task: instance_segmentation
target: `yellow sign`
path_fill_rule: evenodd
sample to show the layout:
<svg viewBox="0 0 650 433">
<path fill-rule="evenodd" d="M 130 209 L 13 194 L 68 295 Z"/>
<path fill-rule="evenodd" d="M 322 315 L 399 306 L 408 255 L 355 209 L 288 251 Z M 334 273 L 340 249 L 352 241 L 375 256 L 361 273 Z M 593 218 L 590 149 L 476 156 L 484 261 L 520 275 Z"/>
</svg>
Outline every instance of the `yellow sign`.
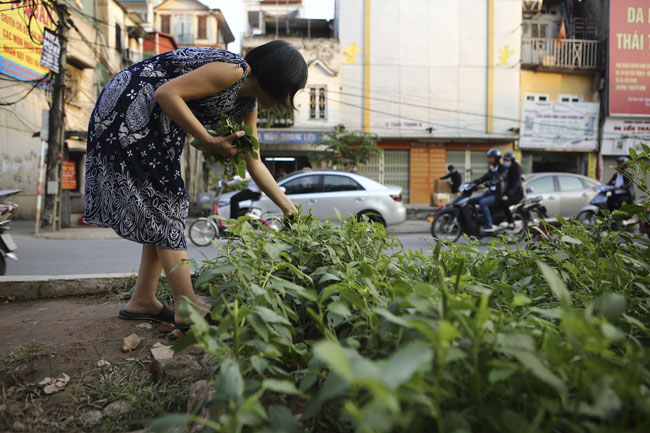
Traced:
<svg viewBox="0 0 650 433">
<path fill-rule="evenodd" d="M 344 51 L 343 53 L 346 58 L 343 63 L 356 63 L 355 59 L 354 59 L 356 55 L 360 52 L 361 52 L 361 48 L 356 48 L 356 46 L 354 42 L 352 42 Z"/>
<path fill-rule="evenodd" d="M 13 2 L 4 4 L 0 12 L 0 73 L 4 74 L 22 81 L 28 81 L 37 80 L 48 73 L 48 69 L 40 66 L 44 28 L 54 29 L 55 25 L 49 15 L 55 16 L 57 11 L 45 9 L 50 7 L 40 0 L 32 1 Z M 41 87 L 49 88 L 52 83 L 41 83 Z"/>
<path fill-rule="evenodd" d="M 596 179 L 597 158 L 597 154 L 592 152 L 588 154 L 588 173 L 587 175 L 589 178 Z"/>
<path fill-rule="evenodd" d="M 497 62 L 497 66 L 509 66 L 509 58 L 513 55 L 515 51 L 514 50 L 510 51 L 509 46 L 507 43 L 503 48 L 498 50 L 500 55 L 500 59 L 498 63 Z"/>
</svg>

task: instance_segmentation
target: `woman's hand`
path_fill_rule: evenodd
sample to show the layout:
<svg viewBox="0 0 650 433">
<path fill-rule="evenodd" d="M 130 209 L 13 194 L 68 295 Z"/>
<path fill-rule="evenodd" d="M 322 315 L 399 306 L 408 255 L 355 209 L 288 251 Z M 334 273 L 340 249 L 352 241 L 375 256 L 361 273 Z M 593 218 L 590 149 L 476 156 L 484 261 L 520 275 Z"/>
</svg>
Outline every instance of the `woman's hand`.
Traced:
<svg viewBox="0 0 650 433">
<path fill-rule="evenodd" d="M 243 149 L 236 148 L 232 145 L 235 140 L 245 135 L 245 131 L 239 131 L 227 136 L 209 136 L 208 140 L 201 143 L 206 147 L 211 150 L 216 152 L 225 157 L 233 157 Z"/>
</svg>

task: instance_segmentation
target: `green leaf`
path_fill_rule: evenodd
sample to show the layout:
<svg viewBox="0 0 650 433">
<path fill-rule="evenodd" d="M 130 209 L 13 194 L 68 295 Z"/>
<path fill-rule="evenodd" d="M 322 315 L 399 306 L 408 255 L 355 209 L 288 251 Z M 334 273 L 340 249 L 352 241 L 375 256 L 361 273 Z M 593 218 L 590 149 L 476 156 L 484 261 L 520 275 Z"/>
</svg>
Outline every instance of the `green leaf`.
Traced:
<svg viewBox="0 0 650 433">
<path fill-rule="evenodd" d="M 224 394 L 226 398 L 234 400 L 239 400 L 243 397 L 244 383 L 240 370 L 238 362 L 232 359 L 225 359 L 221 365 L 219 377 L 219 387 L 218 385 L 219 392 Z"/>
<path fill-rule="evenodd" d="M 579 240 L 568 235 L 564 235 L 561 237 L 561 241 L 567 243 L 575 244 L 579 245 L 583 243 L 583 242 Z"/>
<path fill-rule="evenodd" d="M 287 407 L 278 405 L 273 405 L 268 408 L 268 413 L 269 423 L 272 427 L 273 433 L 304 433 L 305 429 L 301 425 L 295 418 L 291 411 Z"/>
<path fill-rule="evenodd" d="M 333 281 L 341 281 L 341 278 L 333 274 L 329 273 L 325 273 L 321 278 L 320 277 L 319 284 L 323 284 L 324 282 Z"/>
<path fill-rule="evenodd" d="M 388 358 L 381 368 L 381 380 L 391 389 L 395 389 L 402 384 L 408 381 L 416 371 L 425 366 L 430 365 L 433 358 L 433 352 L 431 348 L 424 343 L 415 341 L 399 349 Z"/>
<path fill-rule="evenodd" d="M 597 300 L 597 304 L 599 309 L 606 318 L 610 321 L 614 321 L 624 314 L 626 309 L 626 301 L 625 297 L 617 293 L 605 293 Z"/>
<path fill-rule="evenodd" d="M 346 303 L 339 301 L 335 301 L 328 304 L 327 309 L 329 311 L 339 315 L 343 317 L 348 317 L 351 313 L 351 312 Z"/>
<path fill-rule="evenodd" d="M 513 368 L 496 368 L 492 369 L 488 375 L 488 380 L 490 384 L 493 384 L 507 379 L 517 371 Z"/>
<path fill-rule="evenodd" d="M 172 346 L 172 351 L 179 352 L 197 342 L 197 338 L 193 332 L 188 332 L 176 340 Z"/>
<path fill-rule="evenodd" d="M 248 321 L 251 325 L 257 334 L 266 342 L 268 342 L 269 336 L 269 329 L 266 323 L 264 323 L 260 317 L 256 314 L 252 314 L 247 317 Z"/>
<path fill-rule="evenodd" d="M 513 304 L 516 306 L 522 306 L 527 305 L 531 303 L 531 299 L 527 296 L 521 293 L 517 293 L 514 295 Z"/>
<path fill-rule="evenodd" d="M 256 355 L 253 355 L 250 359 L 252 365 L 254 369 L 258 374 L 263 375 L 263 374 L 266 369 L 268 365 L 268 361 L 267 360 Z"/>
<path fill-rule="evenodd" d="M 266 390 L 272 391 L 277 393 L 297 395 L 303 394 L 296 388 L 295 384 L 287 380 L 265 379 L 262 384 L 262 388 Z"/>
<path fill-rule="evenodd" d="M 280 323 L 288 325 L 292 324 L 284 317 L 280 315 L 274 311 L 264 307 L 259 306 L 254 308 L 254 311 L 265 321 L 271 323 Z"/>
<path fill-rule="evenodd" d="M 313 352 L 316 357 L 326 363 L 330 369 L 338 374 L 347 381 L 352 382 L 353 378 L 351 367 L 347 356 L 343 348 L 340 344 L 330 341 L 322 341 L 314 344 Z"/>
<path fill-rule="evenodd" d="M 564 282 L 560 278 L 554 270 L 544 263 L 539 260 L 537 263 L 551 290 L 558 299 L 563 306 L 571 306 L 571 298 L 568 290 Z"/>
<path fill-rule="evenodd" d="M 187 431 L 187 425 L 194 420 L 194 416 L 188 415 L 173 414 L 171 415 L 165 415 L 153 421 L 151 425 L 147 428 L 147 433 L 183 433 Z"/>
<path fill-rule="evenodd" d="M 620 329 L 613 325 L 609 323 L 601 323 L 601 329 L 602 335 L 609 340 L 614 341 L 619 341 L 625 339 L 625 334 Z"/>
<path fill-rule="evenodd" d="M 518 350 L 510 350 L 509 353 L 513 355 L 521 364 L 531 371 L 532 374 L 555 389 L 559 392 L 564 393 L 566 392 L 566 387 L 562 380 L 558 377 L 541 362 L 534 354 Z"/>
</svg>

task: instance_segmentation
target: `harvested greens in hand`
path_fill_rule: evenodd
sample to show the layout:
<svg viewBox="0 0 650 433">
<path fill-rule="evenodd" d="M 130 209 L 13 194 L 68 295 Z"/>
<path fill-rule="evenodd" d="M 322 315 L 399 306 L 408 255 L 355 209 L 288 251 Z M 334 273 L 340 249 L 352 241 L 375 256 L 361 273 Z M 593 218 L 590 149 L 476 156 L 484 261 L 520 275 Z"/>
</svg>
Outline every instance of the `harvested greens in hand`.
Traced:
<svg viewBox="0 0 650 433">
<path fill-rule="evenodd" d="M 232 157 L 226 157 L 218 153 L 203 146 L 197 139 L 193 139 L 189 144 L 202 151 L 205 161 L 209 163 L 218 162 L 222 165 L 225 178 L 233 178 L 235 174 L 245 179 L 246 164 L 244 158 L 245 153 L 250 154 L 254 159 L 258 159 L 258 153 L 259 145 L 258 141 L 252 134 L 252 128 L 244 123 L 237 123 L 232 121 L 228 115 L 222 114 L 221 118 L 217 125 L 215 130 L 207 130 L 212 136 L 227 136 L 239 131 L 244 131 L 245 135 L 234 140 L 233 147 L 244 150 Z"/>
</svg>

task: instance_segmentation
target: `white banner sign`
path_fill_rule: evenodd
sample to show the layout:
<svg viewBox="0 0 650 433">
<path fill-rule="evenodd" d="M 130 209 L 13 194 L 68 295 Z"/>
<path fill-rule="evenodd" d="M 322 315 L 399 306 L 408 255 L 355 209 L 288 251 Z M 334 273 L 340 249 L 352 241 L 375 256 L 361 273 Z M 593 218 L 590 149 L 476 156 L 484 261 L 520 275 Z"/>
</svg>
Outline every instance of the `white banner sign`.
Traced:
<svg viewBox="0 0 650 433">
<path fill-rule="evenodd" d="M 636 150 L 641 150 L 641 144 L 650 145 L 650 119 L 637 119 L 631 118 L 627 119 L 617 118 L 608 118 L 605 122 L 602 129 L 602 140 L 601 153 L 604 155 L 628 155 L 630 147 Z"/>
<path fill-rule="evenodd" d="M 555 102 L 523 101 L 521 118 L 519 147 L 523 149 L 553 149 L 560 150 L 593 151 L 597 150 L 597 138 L 599 107 L 599 103 L 569 103 Z"/>
</svg>

